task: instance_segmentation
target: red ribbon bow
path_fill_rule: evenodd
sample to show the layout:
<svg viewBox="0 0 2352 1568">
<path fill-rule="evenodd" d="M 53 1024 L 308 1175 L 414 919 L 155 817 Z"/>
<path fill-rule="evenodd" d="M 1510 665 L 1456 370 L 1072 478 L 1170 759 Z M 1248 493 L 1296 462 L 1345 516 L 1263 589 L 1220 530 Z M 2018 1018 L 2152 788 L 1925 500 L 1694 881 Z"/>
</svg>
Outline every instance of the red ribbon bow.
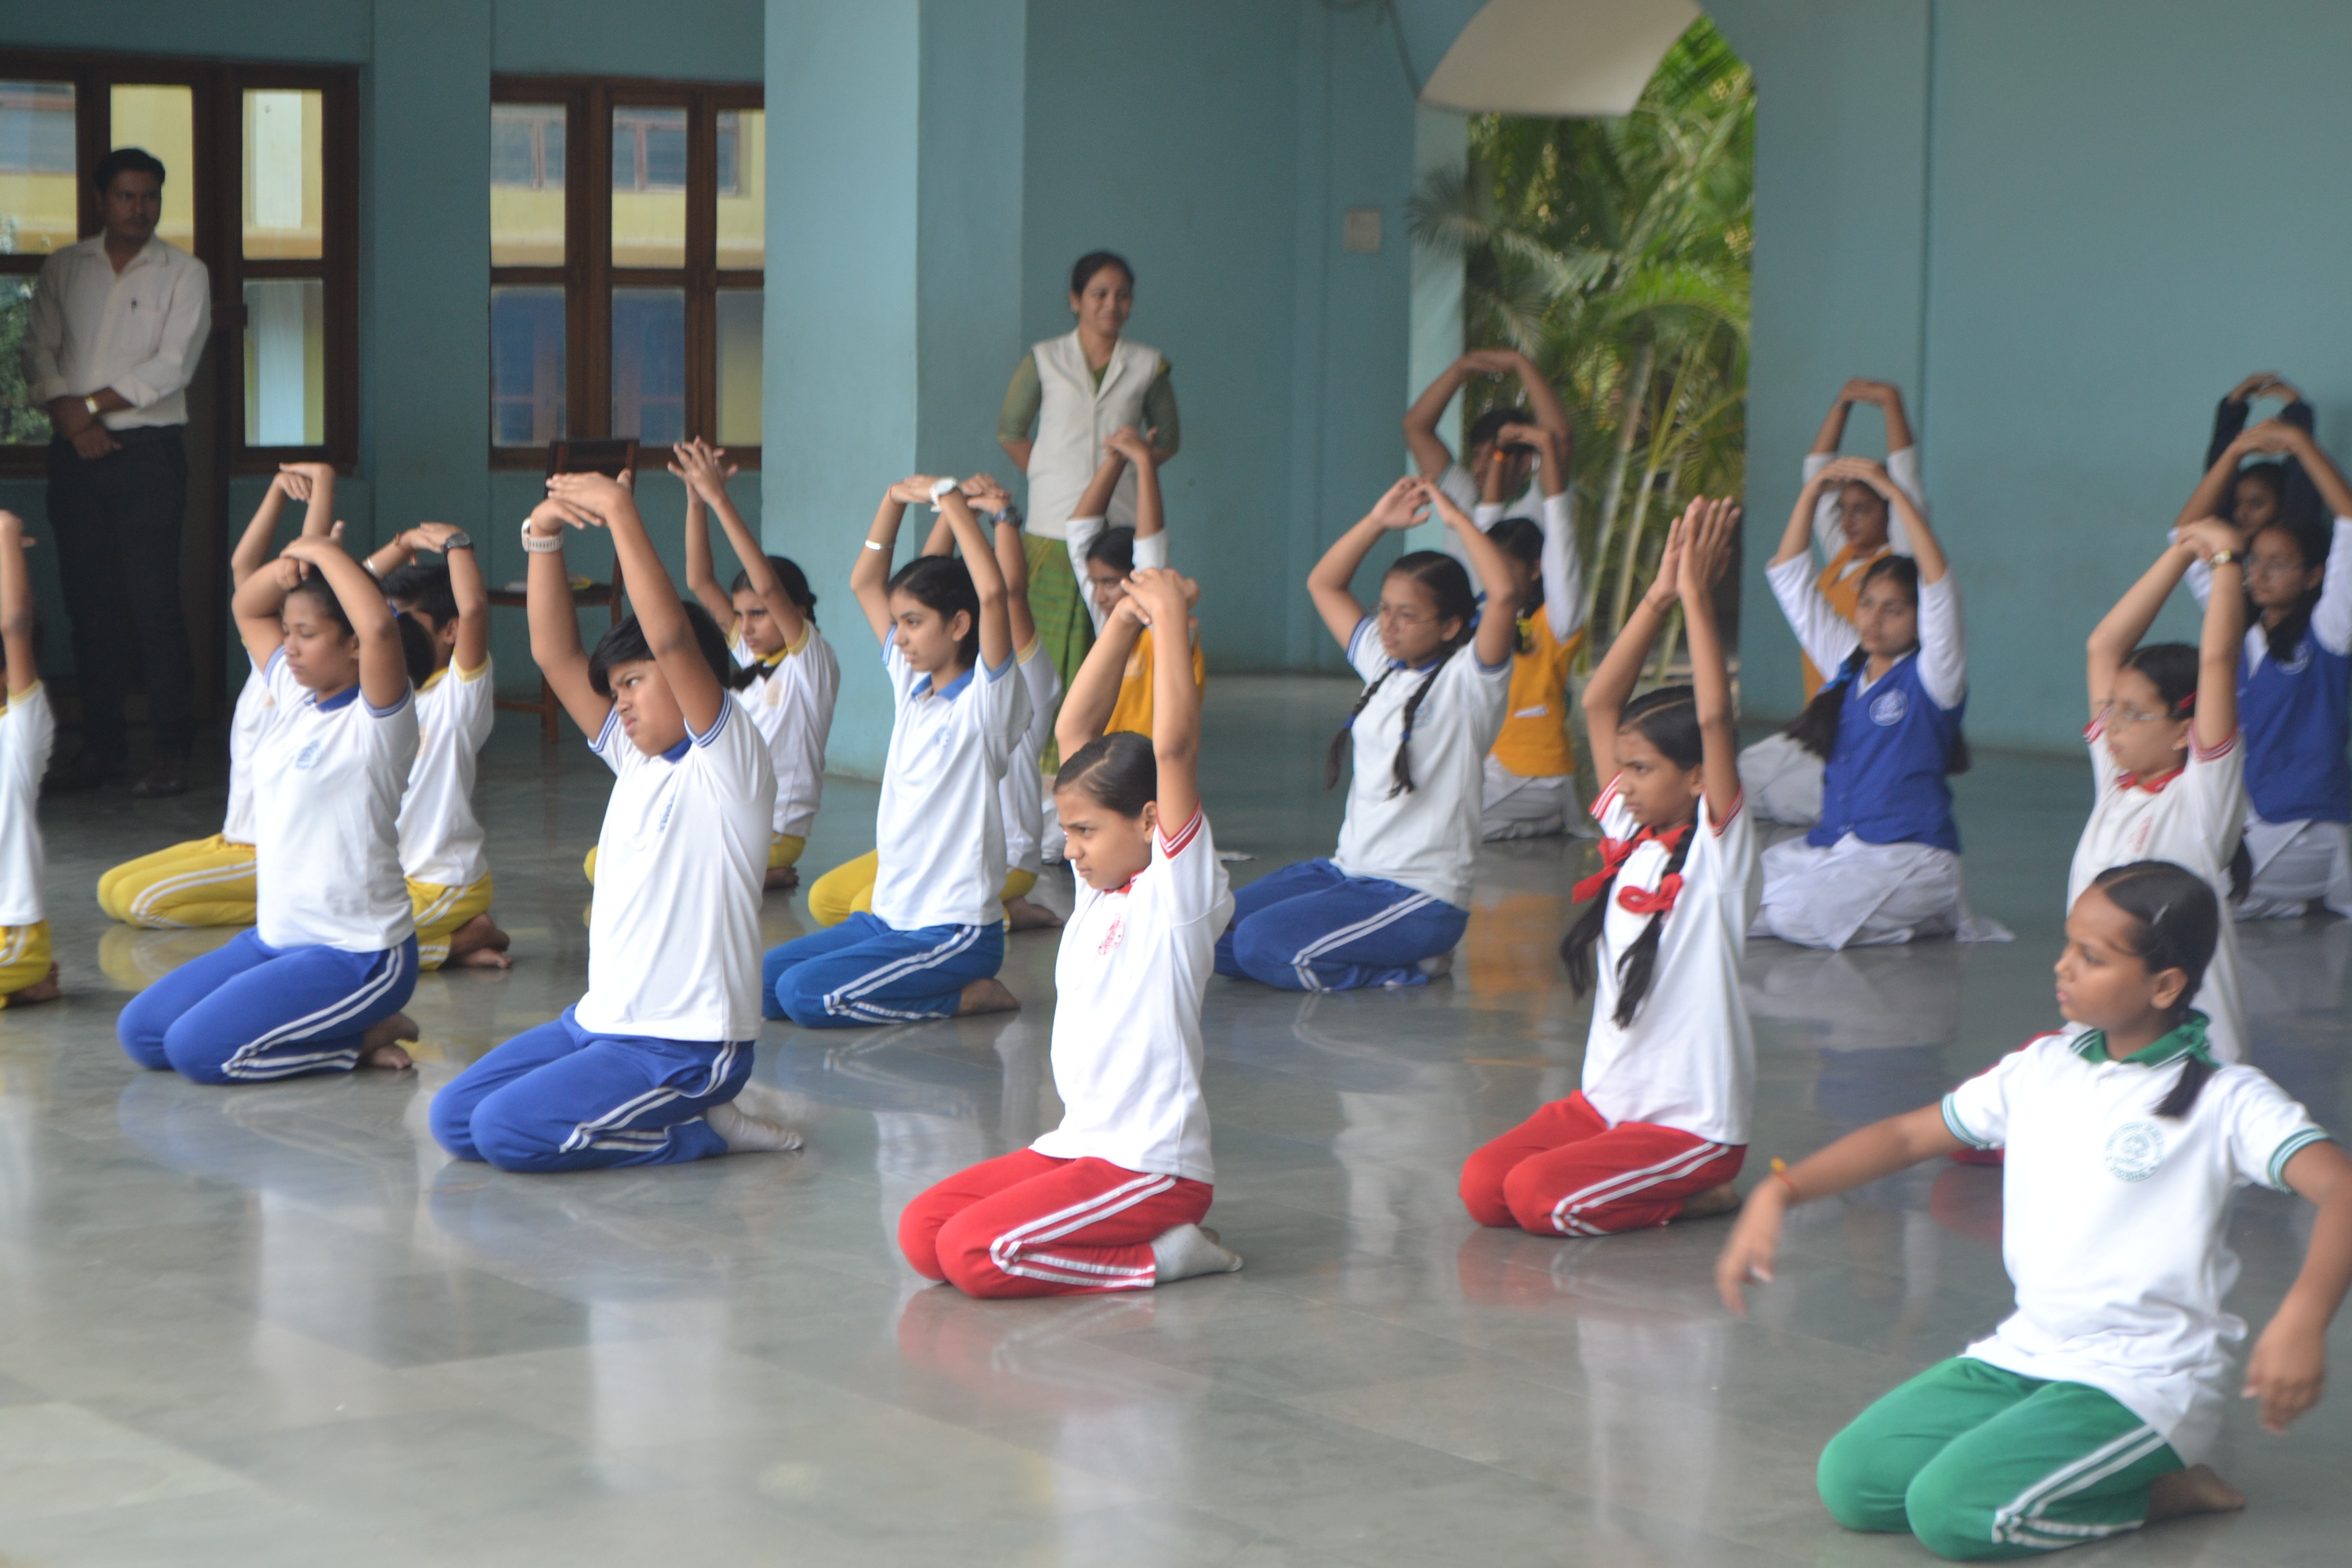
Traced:
<svg viewBox="0 0 2352 1568">
<path fill-rule="evenodd" d="M 1640 845 L 1652 841 L 1664 845 L 1671 853 L 1691 830 L 1692 824 L 1686 822 L 1663 834 L 1646 826 L 1628 839 L 1604 838 L 1601 847 L 1601 868 L 1576 883 L 1571 890 L 1571 901 L 1580 904 L 1599 895 Z M 1617 901 L 1621 907 L 1634 914 L 1664 914 L 1673 909 L 1685 880 L 1678 872 L 1664 876 L 1654 891 L 1635 887 L 1619 890 Z"/>
</svg>

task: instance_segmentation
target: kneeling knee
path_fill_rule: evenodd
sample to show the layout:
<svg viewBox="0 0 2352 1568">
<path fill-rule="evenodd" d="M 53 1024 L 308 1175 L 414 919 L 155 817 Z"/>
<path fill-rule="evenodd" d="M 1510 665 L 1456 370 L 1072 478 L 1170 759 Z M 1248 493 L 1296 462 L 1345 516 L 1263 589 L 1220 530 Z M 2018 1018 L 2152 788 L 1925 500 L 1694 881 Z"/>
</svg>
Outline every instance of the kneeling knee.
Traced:
<svg viewBox="0 0 2352 1568">
<path fill-rule="evenodd" d="M 1293 959 L 1296 949 L 1266 922 L 1250 919 L 1235 926 L 1232 949 L 1235 964 L 1249 978 L 1281 988 L 1303 989 Z"/>
<path fill-rule="evenodd" d="M 1474 1156 L 1465 1166 L 1458 1183 L 1458 1194 L 1467 1213 L 1480 1226 L 1507 1227 L 1517 1223 L 1504 1194 L 1504 1178 L 1508 1173 L 1499 1173 Z"/>
<path fill-rule="evenodd" d="M 472 1115 L 475 1106 L 460 1102 L 445 1089 L 428 1107 L 428 1128 L 438 1145 L 457 1160 L 478 1162 L 485 1158 L 475 1143 L 471 1127 Z"/>
<path fill-rule="evenodd" d="M 1933 1464 L 1914 1479 L 1905 1496 L 1905 1512 L 1911 1533 L 1930 1552 L 1948 1560 L 1967 1561 L 2015 1554 L 1994 1538 L 1994 1505 L 1966 1494 L 1957 1478 L 1941 1473 Z"/>
<path fill-rule="evenodd" d="M 1834 1436 L 1823 1450 L 1817 1466 L 1817 1491 L 1825 1509 L 1844 1529 L 1867 1532 L 1895 1532 L 1909 1529 L 1909 1521 L 1899 1484 L 1891 1488 L 1878 1472 L 1882 1468 L 1869 1441 L 1857 1438 L 1850 1428 Z"/>
<path fill-rule="evenodd" d="M 938 1275 L 970 1297 L 987 1298 L 1002 1294 L 1006 1277 L 990 1250 L 992 1238 L 952 1219 L 936 1232 L 933 1243 Z"/>
<path fill-rule="evenodd" d="M 560 1151 L 554 1142 L 532 1131 L 515 1117 L 503 1112 L 494 1096 L 477 1106 L 467 1122 L 467 1136 L 476 1157 L 504 1172 L 529 1173 L 546 1170 Z"/>
<path fill-rule="evenodd" d="M 829 1008 L 825 996 L 803 977 L 802 969 L 787 970 L 779 977 L 772 992 L 781 1016 L 803 1027 L 824 1027 L 842 1022 Z"/>
</svg>

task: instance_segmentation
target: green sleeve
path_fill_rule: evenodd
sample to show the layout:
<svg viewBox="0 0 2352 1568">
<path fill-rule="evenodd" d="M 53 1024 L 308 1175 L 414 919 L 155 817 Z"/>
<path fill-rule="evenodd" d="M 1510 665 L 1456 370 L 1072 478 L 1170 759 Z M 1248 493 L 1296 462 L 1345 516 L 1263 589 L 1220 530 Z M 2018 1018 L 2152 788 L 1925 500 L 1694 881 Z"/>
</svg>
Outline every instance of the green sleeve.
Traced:
<svg viewBox="0 0 2352 1568">
<path fill-rule="evenodd" d="M 1143 411 L 1146 428 L 1156 432 L 1152 443 L 1163 458 L 1174 456 L 1181 445 L 1181 421 L 1169 363 L 1163 357 L 1154 379 L 1144 396 Z"/>
<path fill-rule="evenodd" d="M 1042 408 L 1042 385 L 1033 353 L 1023 356 L 1013 374 L 1002 406 L 997 435 L 1001 444 L 1027 440 Z"/>
</svg>

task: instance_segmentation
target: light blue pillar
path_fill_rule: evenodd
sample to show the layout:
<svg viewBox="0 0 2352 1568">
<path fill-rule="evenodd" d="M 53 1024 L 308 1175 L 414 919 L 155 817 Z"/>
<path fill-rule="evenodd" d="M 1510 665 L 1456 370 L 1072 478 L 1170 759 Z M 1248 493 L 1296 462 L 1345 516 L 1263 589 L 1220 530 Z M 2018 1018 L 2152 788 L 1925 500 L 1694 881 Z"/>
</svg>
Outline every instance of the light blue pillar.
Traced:
<svg viewBox="0 0 2352 1568">
<path fill-rule="evenodd" d="M 1462 253 L 1414 242 L 1411 254 L 1412 282 L 1408 371 L 1403 395 L 1406 405 L 1461 355 L 1465 347 L 1464 287 L 1465 264 Z M 1416 188 L 1433 174 L 1464 172 L 1467 154 L 1467 116 L 1450 110 L 1416 106 L 1414 126 L 1414 177 Z M 1438 431 L 1452 450 L 1460 453 L 1462 398 L 1458 394 L 1440 419 Z M 1434 521 L 1406 532 L 1402 542 L 1406 549 L 1441 548 L 1444 524 Z M 1403 464 L 1412 461 L 1400 436 Z"/>
<path fill-rule="evenodd" d="M 887 752 L 892 709 L 875 640 L 845 588 L 877 503 L 887 484 L 914 471 L 965 472 L 989 464 L 994 407 L 1018 353 L 1023 5 L 1010 0 L 768 0 L 766 37 L 769 154 L 762 507 L 763 542 L 802 563 L 822 597 L 821 621 L 841 657 L 845 677 L 828 751 L 832 771 L 877 777 Z M 902 534 L 900 560 L 916 548 L 930 520 L 918 513 Z"/>
</svg>

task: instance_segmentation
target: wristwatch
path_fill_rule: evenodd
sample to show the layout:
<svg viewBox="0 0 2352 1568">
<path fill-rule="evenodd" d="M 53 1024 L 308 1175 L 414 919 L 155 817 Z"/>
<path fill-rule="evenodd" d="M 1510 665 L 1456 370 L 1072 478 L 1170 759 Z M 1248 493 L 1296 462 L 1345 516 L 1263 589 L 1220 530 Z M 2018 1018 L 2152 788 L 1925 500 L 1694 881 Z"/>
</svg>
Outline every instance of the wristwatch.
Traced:
<svg viewBox="0 0 2352 1568">
<path fill-rule="evenodd" d="M 2215 568 L 2231 564 L 2240 564 L 2242 570 L 2242 563 L 2238 552 L 2232 550 L 2223 549 L 2214 552 L 2209 563 L 2209 567 Z"/>
<path fill-rule="evenodd" d="M 960 481 L 950 477 L 935 480 L 929 491 L 931 505 L 934 511 L 939 510 L 941 498 L 952 491 L 960 489 Z"/>
<path fill-rule="evenodd" d="M 531 531 L 530 519 L 526 518 L 520 527 L 521 548 L 528 553 L 560 553 L 563 548 L 561 533 L 548 536 L 542 541 Z"/>
<path fill-rule="evenodd" d="M 94 417 L 98 416 L 102 413 L 95 395 L 87 395 L 81 400 L 88 413 Z"/>
<path fill-rule="evenodd" d="M 461 531 L 450 534 L 443 542 L 441 549 L 444 553 L 449 551 L 462 549 L 470 550 L 474 548 L 474 542 L 468 533 Z"/>
</svg>

